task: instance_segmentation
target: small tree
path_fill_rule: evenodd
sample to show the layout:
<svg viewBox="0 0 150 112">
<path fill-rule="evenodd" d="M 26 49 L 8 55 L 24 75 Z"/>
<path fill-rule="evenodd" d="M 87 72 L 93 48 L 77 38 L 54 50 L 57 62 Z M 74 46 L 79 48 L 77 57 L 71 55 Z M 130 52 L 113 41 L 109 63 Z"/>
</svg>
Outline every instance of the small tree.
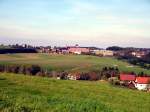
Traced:
<svg viewBox="0 0 150 112">
<path fill-rule="evenodd" d="M 144 76 L 144 72 L 143 71 L 139 73 L 138 76 L 143 77 Z"/>
</svg>

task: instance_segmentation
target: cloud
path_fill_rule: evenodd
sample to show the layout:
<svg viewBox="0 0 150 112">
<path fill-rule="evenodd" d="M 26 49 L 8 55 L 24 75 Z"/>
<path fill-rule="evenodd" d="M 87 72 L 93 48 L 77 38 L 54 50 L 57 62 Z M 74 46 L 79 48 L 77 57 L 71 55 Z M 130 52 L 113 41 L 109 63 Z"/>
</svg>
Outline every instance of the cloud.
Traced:
<svg viewBox="0 0 150 112">
<path fill-rule="evenodd" d="M 72 13 L 70 14 L 78 16 L 84 15 L 83 16 L 87 15 L 91 13 L 95 13 L 97 10 L 97 6 L 96 5 L 92 3 L 87 1 L 75 0 L 65 0 L 67 4 L 71 5 L 70 6 L 70 10 L 69 8 L 68 13 Z"/>
<path fill-rule="evenodd" d="M 115 44 L 121 45 L 119 44 L 126 45 L 134 45 L 141 46 L 145 42 L 144 46 L 149 46 L 148 42 L 150 35 L 149 31 L 150 27 L 150 14 L 146 12 L 150 11 L 149 5 L 150 4 L 146 5 L 147 2 L 142 2 L 139 0 L 134 4 L 134 0 L 128 0 L 124 1 L 120 0 L 88 0 L 90 1 L 84 0 L 65 0 L 53 1 L 43 0 L 45 1 L 39 0 L 37 2 L 33 0 L 29 1 L 21 1 L 15 0 L 17 3 L 9 2 L 3 2 L 4 6 L 0 8 L 6 10 L 0 10 L 0 38 L 4 37 L 8 37 L 13 38 L 17 40 L 16 37 L 23 40 L 39 40 L 48 43 L 45 41 L 53 41 L 56 43 L 63 40 L 62 44 L 70 43 L 74 43 L 78 42 L 84 45 L 86 44 L 105 45 L 103 46 Z M 19 4 L 17 8 L 15 4 Z M 138 44 L 136 44 L 135 39 Z"/>
</svg>

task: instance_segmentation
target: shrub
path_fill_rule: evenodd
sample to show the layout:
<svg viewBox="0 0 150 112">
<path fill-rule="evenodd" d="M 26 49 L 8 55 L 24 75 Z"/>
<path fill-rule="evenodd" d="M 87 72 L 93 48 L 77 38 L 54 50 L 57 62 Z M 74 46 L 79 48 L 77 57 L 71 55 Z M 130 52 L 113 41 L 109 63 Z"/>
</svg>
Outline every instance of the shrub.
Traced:
<svg viewBox="0 0 150 112">
<path fill-rule="evenodd" d="M 92 72 L 88 74 L 89 76 L 89 80 L 98 80 L 99 79 L 98 75 L 94 72 Z"/>
<path fill-rule="evenodd" d="M 108 79 L 109 83 L 113 85 L 120 85 L 120 82 L 118 78 L 116 77 L 112 77 Z"/>
<path fill-rule="evenodd" d="M 0 72 L 4 72 L 5 70 L 5 66 L 4 65 L 0 65 Z"/>
<path fill-rule="evenodd" d="M 67 79 L 68 73 L 67 72 L 63 72 L 59 74 L 61 80 L 62 79 Z"/>
<path fill-rule="evenodd" d="M 88 73 L 81 73 L 80 76 L 80 80 L 89 80 L 90 78 Z"/>
</svg>

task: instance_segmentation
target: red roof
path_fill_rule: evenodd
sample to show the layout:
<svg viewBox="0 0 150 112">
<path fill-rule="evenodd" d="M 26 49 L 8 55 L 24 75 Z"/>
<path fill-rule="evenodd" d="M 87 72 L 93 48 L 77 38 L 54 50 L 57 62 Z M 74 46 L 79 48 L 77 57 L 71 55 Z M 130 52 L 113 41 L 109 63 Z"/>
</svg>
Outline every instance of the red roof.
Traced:
<svg viewBox="0 0 150 112">
<path fill-rule="evenodd" d="M 136 77 L 135 75 L 131 74 L 120 74 L 120 80 L 123 81 L 135 81 Z"/>
<path fill-rule="evenodd" d="M 89 49 L 87 48 L 73 47 L 71 48 L 69 48 L 69 52 L 89 52 Z"/>
<path fill-rule="evenodd" d="M 137 83 L 142 84 L 149 84 L 150 82 L 150 77 L 137 77 L 136 80 Z"/>
</svg>

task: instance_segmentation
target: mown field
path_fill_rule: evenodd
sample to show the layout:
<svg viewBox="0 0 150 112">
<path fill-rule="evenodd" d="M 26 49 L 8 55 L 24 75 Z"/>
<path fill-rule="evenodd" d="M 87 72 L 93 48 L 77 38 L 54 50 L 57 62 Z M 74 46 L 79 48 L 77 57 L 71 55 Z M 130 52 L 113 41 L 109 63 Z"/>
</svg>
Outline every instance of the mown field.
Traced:
<svg viewBox="0 0 150 112">
<path fill-rule="evenodd" d="M 0 111 L 3 112 L 150 112 L 150 93 L 143 92 L 135 90 L 125 89 L 127 88 L 114 87 L 106 82 L 96 81 L 79 81 L 59 80 L 34 76 L 28 76 L 17 74 L 12 74 L 0 73 Z"/>
<path fill-rule="evenodd" d="M 102 57 L 91 56 L 83 55 L 59 55 L 41 54 L 0 54 L 0 64 L 36 64 L 41 66 L 45 69 L 47 70 L 60 71 L 70 71 L 68 72 L 75 71 L 83 72 L 86 71 L 95 71 L 99 70 L 105 66 L 116 66 L 121 70 L 119 71 L 123 71 L 127 72 L 129 71 L 133 71 L 137 73 L 138 73 L 142 71 L 148 74 L 150 74 L 150 70 L 146 70 L 142 68 L 135 66 L 129 64 L 129 63 L 118 60 L 114 58 Z"/>
</svg>

